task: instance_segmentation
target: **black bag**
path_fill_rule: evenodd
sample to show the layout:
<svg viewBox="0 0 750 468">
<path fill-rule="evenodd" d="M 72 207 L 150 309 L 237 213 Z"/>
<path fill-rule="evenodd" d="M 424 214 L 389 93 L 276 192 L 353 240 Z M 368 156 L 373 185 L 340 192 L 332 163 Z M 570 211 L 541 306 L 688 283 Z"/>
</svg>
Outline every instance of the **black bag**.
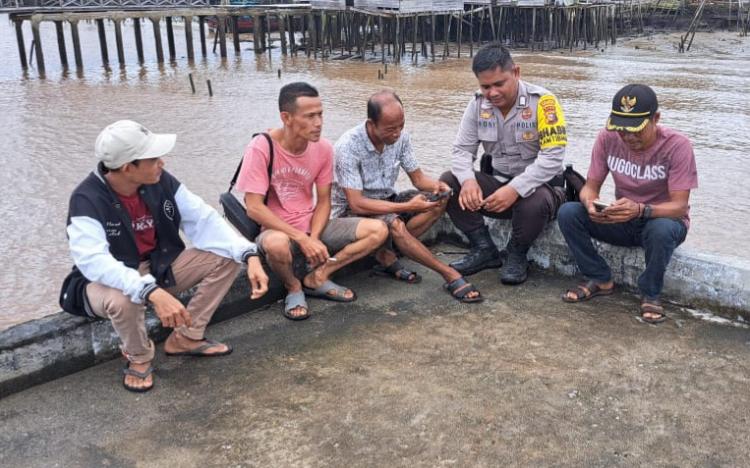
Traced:
<svg viewBox="0 0 750 468">
<path fill-rule="evenodd" d="M 565 181 L 565 187 L 566 201 L 580 201 L 579 196 L 581 190 L 585 184 L 586 178 L 582 175 L 573 169 L 573 164 L 567 164 L 563 173 L 563 177 Z"/>
<path fill-rule="evenodd" d="M 75 266 L 71 272 L 65 279 L 60 292 L 59 304 L 64 311 L 75 315 L 92 318 L 86 310 L 86 305 L 85 290 L 89 282 Z"/>
<path fill-rule="evenodd" d="M 242 202 L 235 197 L 231 192 L 236 182 L 241 169 L 244 156 L 242 157 L 230 183 L 228 190 L 220 195 L 219 201 L 223 209 L 226 219 L 246 238 L 252 242 L 260 232 L 261 226 L 247 215 L 246 209 Z M 262 135 L 267 139 L 269 146 L 269 156 L 270 154 L 268 169 L 269 187 L 270 192 L 270 183 L 274 159 L 274 152 L 271 138 L 265 131 Z M 264 204 L 268 202 L 268 191 L 264 199 Z M 253 137 L 257 136 L 259 134 L 254 134 Z"/>
</svg>

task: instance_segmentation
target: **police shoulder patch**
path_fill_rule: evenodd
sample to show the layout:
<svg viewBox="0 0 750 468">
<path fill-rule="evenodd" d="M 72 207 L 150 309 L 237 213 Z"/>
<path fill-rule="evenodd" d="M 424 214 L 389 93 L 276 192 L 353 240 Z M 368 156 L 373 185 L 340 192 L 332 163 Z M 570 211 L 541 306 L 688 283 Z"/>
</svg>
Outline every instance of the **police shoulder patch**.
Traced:
<svg viewBox="0 0 750 468">
<path fill-rule="evenodd" d="M 567 143 L 566 122 L 560 105 L 554 95 L 550 94 L 545 94 L 539 99 L 537 109 L 538 118 L 537 121 L 540 145 L 541 149 L 557 146 L 565 146 Z"/>
</svg>

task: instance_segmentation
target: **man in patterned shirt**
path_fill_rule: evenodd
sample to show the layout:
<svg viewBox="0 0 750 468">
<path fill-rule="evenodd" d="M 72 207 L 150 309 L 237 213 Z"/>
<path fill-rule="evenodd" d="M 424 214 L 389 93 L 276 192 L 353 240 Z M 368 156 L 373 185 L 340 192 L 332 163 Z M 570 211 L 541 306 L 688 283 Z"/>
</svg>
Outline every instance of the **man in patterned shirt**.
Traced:
<svg viewBox="0 0 750 468">
<path fill-rule="evenodd" d="M 430 228 L 444 212 L 450 189 L 445 183 L 430 178 L 422 172 L 413 154 L 409 135 L 403 131 L 405 119 L 403 106 L 398 96 L 393 91 L 381 91 L 371 96 L 367 104 L 368 120 L 348 131 L 335 143 L 335 180 L 332 207 L 332 217 L 364 216 L 383 220 L 388 225 L 392 242 L 402 254 L 439 273 L 446 282 L 444 286 L 455 298 L 463 302 L 478 302 L 482 300 L 481 294 L 453 268 L 439 261 L 418 238 Z M 376 273 L 410 283 L 418 283 L 421 279 L 417 273 L 404 268 L 392 248 L 383 247 L 374 256 L 380 265 L 375 268 Z M 404 169 L 416 189 L 397 194 L 394 188 L 400 167 Z"/>
</svg>

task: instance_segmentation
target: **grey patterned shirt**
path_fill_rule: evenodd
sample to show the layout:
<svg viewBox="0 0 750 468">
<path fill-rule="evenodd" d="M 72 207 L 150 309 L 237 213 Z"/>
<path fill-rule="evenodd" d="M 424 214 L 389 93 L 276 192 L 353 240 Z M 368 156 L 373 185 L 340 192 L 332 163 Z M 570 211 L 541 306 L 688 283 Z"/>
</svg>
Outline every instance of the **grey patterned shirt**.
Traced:
<svg viewBox="0 0 750 468">
<path fill-rule="evenodd" d="M 386 199 L 395 193 L 395 184 L 401 167 L 409 174 L 419 168 L 418 162 L 414 156 L 408 133 L 402 132 L 400 138 L 392 145 L 386 145 L 382 153 L 378 153 L 366 132 L 366 124 L 362 123 L 343 134 L 334 145 L 335 160 L 334 165 L 334 185 L 332 197 L 332 210 L 331 217 L 340 217 L 345 215 L 348 207 L 348 203 L 343 188 L 353 189 L 362 191 L 364 197 L 375 199 Z"/>
</svg>

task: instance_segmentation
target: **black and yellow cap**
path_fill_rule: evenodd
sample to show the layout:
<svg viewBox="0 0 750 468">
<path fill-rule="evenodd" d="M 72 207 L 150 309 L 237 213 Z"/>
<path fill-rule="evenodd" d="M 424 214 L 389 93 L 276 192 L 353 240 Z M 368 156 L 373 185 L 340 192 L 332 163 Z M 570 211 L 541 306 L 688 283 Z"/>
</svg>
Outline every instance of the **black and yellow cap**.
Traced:
<svg viewBox="0 0 750 468">
<path fill-rule="evenodd" d="M 655 92 L 648 86 L 640 84 L 629 84 L 618 91 L 615 95 L 612 102 L 612 110 L 606 126 L 607 130 L 614 131 L 618 131 L 637 132 L 641 130 L 649 123 L 650 119 L 658 110 L 658 101 Z"/>
</svg>

